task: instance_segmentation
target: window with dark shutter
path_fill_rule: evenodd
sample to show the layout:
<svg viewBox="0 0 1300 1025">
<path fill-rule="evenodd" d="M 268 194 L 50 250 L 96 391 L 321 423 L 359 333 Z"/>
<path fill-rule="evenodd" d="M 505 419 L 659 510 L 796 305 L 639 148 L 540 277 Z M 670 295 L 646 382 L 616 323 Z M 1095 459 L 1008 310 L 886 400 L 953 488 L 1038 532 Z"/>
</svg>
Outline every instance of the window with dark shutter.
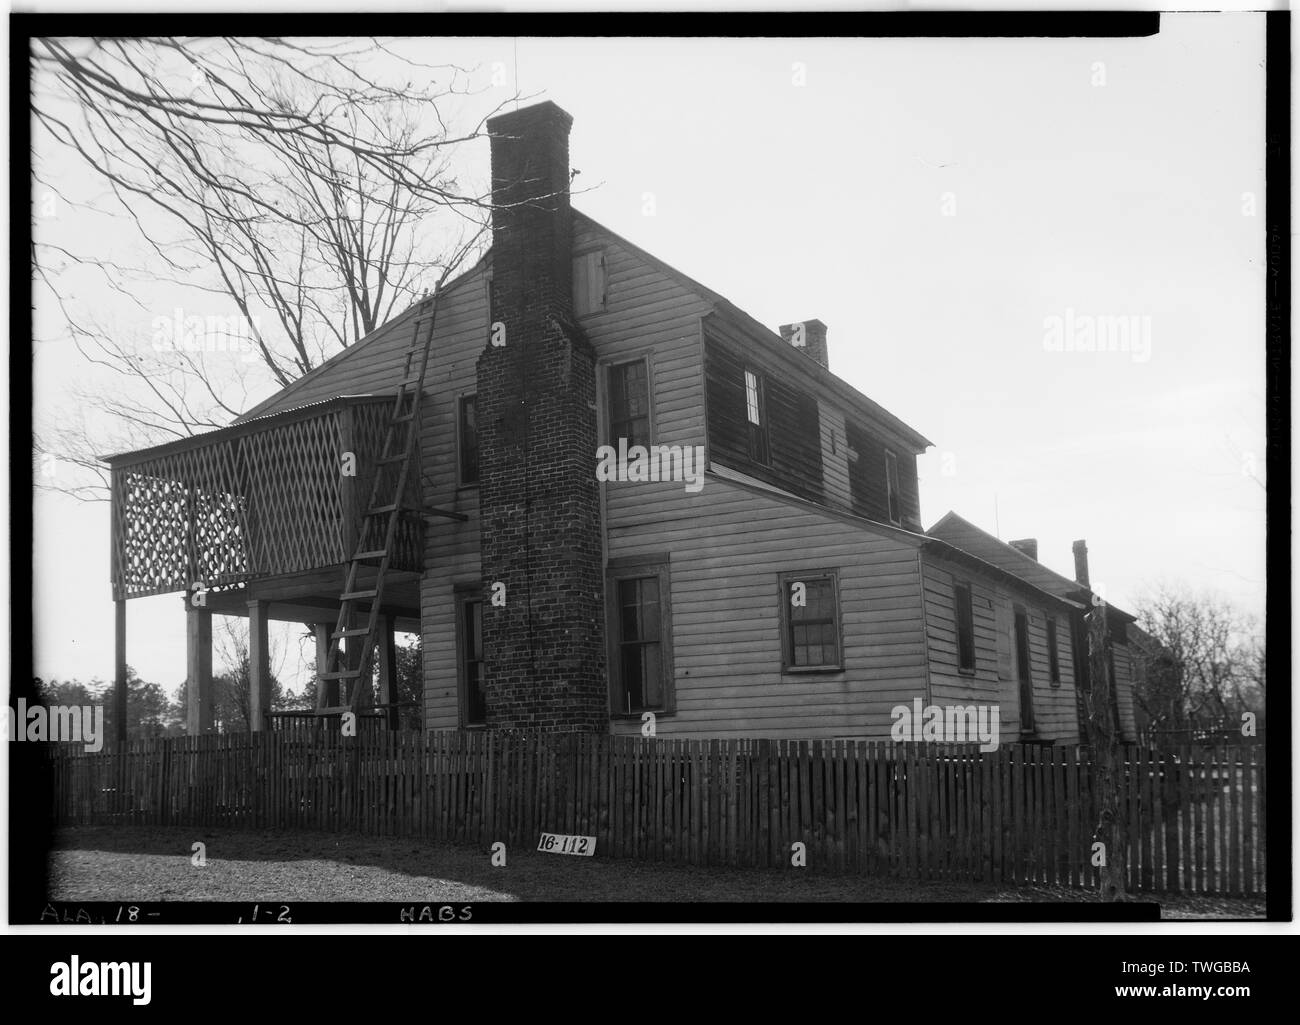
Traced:
<svg viewBox="0 0 1300 1025">
<path fill-rule="evenodd" d="M 479 468 L 476 417 L 476 395 L 461 396 L 458 402 L 457 430 L 458 436 L 458 464 L 459 482 L 462 486 L 476 484 L 479 477 Z"/>
<path fill-rule="evenodd" d="M 481 726 L 486 724 L 486 695 L 483 668 L 483 637 L 482 624 L 483 602 L 477 592 L 461 591 L 456 595 L 457 621 L 458 677 L 463 726 Z"/>
<path fill-rule="evenodd" d="M 954 586 L 954 601 L 957 637 L 959 672 L 974 673 L 976 669 L 976 662 L 972 598 L 972 592 L 969 584 L 959 583 Z"/>
<path fill-rule="evenodd" d="M 575 314 L 580 317 L 603 311 L 605 307 L 605 261 L 603 251 L 598 250 L 579 254 L 573 260 L 573 301 Z"/>
<path fill-rule="evenodd" d="M 902 515 L 901 506 L 901 497 L 897 457 L 892 451 L 885 450 L 887 507 L 890 522 L 894 524 L 901 524 Z"/>
<path fill-rule="evenodd" d="M 1027 613 L 1022 609 L 1016 608 L 1014 622 L 1016 659 L 1017 657 L 1020 704 L 1020 725 L 1022 733 L 1033 733 L 1035 724 Z"/>
<path fill-rule="evenodd" d="M 1057 631 L 1057 621 L 1053 617 L 1048 617 L 1046 623 L 1047 642 L 1051 685 L 1058 688 L 1061 684 L 1061 678 Z"/>
</svg>

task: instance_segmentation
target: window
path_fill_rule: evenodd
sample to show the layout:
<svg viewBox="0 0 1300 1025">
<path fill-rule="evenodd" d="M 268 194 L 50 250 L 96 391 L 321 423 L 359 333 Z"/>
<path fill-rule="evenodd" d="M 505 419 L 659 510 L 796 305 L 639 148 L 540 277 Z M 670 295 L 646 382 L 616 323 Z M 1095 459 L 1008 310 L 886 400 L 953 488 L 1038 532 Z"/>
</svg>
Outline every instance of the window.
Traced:
<svg viewBox="0 0 1300 1025">
<path fill-rule="evenodd" d="M 1118 700 L 1118 688 L 1117 681 L 1115 648 L 1113 643 L 1107 646 L 1107 659 L 1110 688 L 1109 692 L 1112 726 L 1115 738 L 1122 742 L 1124 738 Z"/>
<path fill-rule="evenodd" d="M 1061 679 L 1057 631 L 1057 621 L 1053 617 L 1048 617 L 1046 623 L 1047 643 L 1051 686 L 1058 688 L 1061 684 Z"/>
<path fill-rule="evenodd" d="M 1015 646 L 1018 668 L 1020 707 L 1020 725 L 1022 733 L 1032 733 L 1035 727 L 1034 718 L 1032 681 L 1030 665 L 1030 652 L 1027 615 L 1023 608 L 1016 607 L 1014 625 L 1015 633 Z"/>
<path fill-rule="evenodd" d="M 626 438 L 628 448 L 637 445 L 647 446 L 651 444 L 650 415 L 650 381 L 648 360 L 643 358 L 609 367 L 608 375 L 608 405 L 609 443 L 617 447 L 620 438 Z"/>
<path fill-rule="evenodd" d="M 603 251 L 598 250 L 577 255 L 573 262 L 573 301 L 575 314 L 580 317 L 603 311 L 605 307 L 605 263 Z"/>
<path fill-rule="evenodd" d="M 665 713 L 673 711 L 673 682 L 669 578 L 667 557 L 611 560 L 608 580 L 611 704 L 612 714 L 637 716 L 646 711 Z"/>
<path fill-rule="evenodd" d="M 462 486 L 476 484 L 479 478 L 479 469 L 476 418 L 476 395 L 461 396 L 458 402 L 457 422 L 458 442 L 458 462 L 459 482 Z"/>
<path fill-rule="evenodd" d="M 885 450 L 887 507 L 890 523 L 901 524 L 901 498 L 897 458 L 893 451 Z"/>
<path fill-rule="evenodd" d="M 976 669 L 976 662 L 973 617 L 972 592 L 970 584 L 960 583 L 954 586 L 954 601 L 957 635 L 958 661 L 959 671 L 963 673 L 974 673 Z"/>
<path fill-rule="evenodd" d="M 787 671 L 838 670 L 843 668 L 839 624 L 837 575 L 833 572 L 784 573 L 780 578 L 781 602 L 783 626 L 783 669 Z"/>
<path fill-rule="evenodd" d="M 770 464 L 770 451 L 767 427 L 763 376 L 747 369 L 744 371 L 746 403 L 746 416 L 748 427 L 749 458 L 755 462 L 765 465 Z"/>
<path fill-rule="evenodd" d="M 483 601 L 477 591 L 462 590 L 456 593 L 457 626 L 458 678 L 462 723 L 465 727 L 486 725 L 486 683 L 483 668 L 483 633 L 482 629 Z"/>
</svg>

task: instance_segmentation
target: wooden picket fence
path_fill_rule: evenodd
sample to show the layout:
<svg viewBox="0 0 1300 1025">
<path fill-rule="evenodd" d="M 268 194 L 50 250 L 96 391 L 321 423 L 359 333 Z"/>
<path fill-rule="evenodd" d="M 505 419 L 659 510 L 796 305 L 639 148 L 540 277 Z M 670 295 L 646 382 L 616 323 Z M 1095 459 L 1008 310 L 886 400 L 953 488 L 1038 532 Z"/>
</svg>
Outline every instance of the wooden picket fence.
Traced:
<svg viewBox="0 0 1300 1025">
<path fill-rule="evenodd" d="M 802 843 L 807 869 L 939 880 L 1096 887 L 1099 881 L 1093 839 L 1097 818 L 1087 749 L 1014 745 L 981 754 L 974 746 L 841 741 L 679 740 L 599 735 L 384 732 L 348 739 L 331 730 L 289 730 L 138 742 L 115 752 L 88 753 L 73 745 L 51 745 L 54 776 L 53 815 L 59 825 L 183 826 L 322 830 L 535 848 L 541 831 L 595 836 L 597 856 L 700 865 L 790 867 Z M 1265 889 L 1263 749 L 1244 746 L 1159 752 L 1125 749 L 1120 800 L 1129 891 L 1259 896 Z"/>
</svg>

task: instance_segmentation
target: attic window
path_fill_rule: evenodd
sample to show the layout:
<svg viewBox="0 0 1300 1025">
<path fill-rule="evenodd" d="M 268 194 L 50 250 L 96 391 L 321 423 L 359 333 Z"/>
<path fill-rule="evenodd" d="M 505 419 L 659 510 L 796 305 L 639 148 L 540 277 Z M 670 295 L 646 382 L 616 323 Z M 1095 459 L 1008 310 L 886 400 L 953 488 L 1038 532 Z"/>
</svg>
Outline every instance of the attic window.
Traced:
<svg viewBox="0 0 1300 1025">
<path fill-rule="evenodd" d="M 595 250 L 576 255 L 573 262 L 573 301 L 575 316 L 582 317 L 605 310 L 605 260 L 603 250 Z"/>
<path fill-rule="evenodd" d="M 901 509 L 901 499 L 897 458 L 893 451 L 885 450 L 886 480 L 889 520 L 894 524 L 900 524 L 902 516 Z"/>
<path fill-rule="evenodd" d="M 753 462 L 763 465 L 770 465 L 771 459 L 765 408 L 765 389 L 763 376 L 746 368 L 744 373 L 746 412 L 748 431 L 748 455 Z"/>
</svg>

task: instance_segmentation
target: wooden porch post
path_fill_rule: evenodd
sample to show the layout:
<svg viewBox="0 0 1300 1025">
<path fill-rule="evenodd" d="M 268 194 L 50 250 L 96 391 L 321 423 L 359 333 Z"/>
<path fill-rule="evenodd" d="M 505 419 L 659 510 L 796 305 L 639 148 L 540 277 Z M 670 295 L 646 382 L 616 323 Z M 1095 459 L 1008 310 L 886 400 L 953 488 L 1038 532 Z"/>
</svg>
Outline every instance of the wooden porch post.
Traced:
<svg viewBox="0 0 1300 1025">
<path fill-rule="evenodd" d="M 382 615 L 379 621 L 378 651 L 379 671 L 380 703 L 388 706 L 385 710 L 386 725 L 389 730 L 396 730 L 399 726 L 399 710 L 396 706 L 398 699 L 395 635 L 395 621 L 392 615 Z"/>
<path fill-rule="evenodd" d="M 196 736 L 211 732 L 213 725 L 212 650 L 212 614 L 205 609 L 193 607 L 187 598 L 187 735 Z"/>
<path fill-rule="evenodd" d="M 126 599 L 118 599 L 114 601 L 115 609 L 115 681 L 114 700 L 115 738 L 118 743 L 124 745 L 127 739 L 127 700 L 128 696 L 126 646 Z"/>
<path fill-rule="evenodd" d="M 253 733 L 269 729 L 268 713 L 271 709 L 270 665 L 269 660 L 268 603 L 263 600 L 248 601 L 249 619 L 249 707 L 250 729 Z"/>
<path fill-rule="evenodd" d="M 333 623 L 315 623 L 313 627 L 316 644 L 317 708 L 339 707 L 339 684 L 337 679 L 327 680 L 320 679 L 320 675 L 328 671 L 328 656 L 331 633 L 333 629 Z"/>
</svg>

